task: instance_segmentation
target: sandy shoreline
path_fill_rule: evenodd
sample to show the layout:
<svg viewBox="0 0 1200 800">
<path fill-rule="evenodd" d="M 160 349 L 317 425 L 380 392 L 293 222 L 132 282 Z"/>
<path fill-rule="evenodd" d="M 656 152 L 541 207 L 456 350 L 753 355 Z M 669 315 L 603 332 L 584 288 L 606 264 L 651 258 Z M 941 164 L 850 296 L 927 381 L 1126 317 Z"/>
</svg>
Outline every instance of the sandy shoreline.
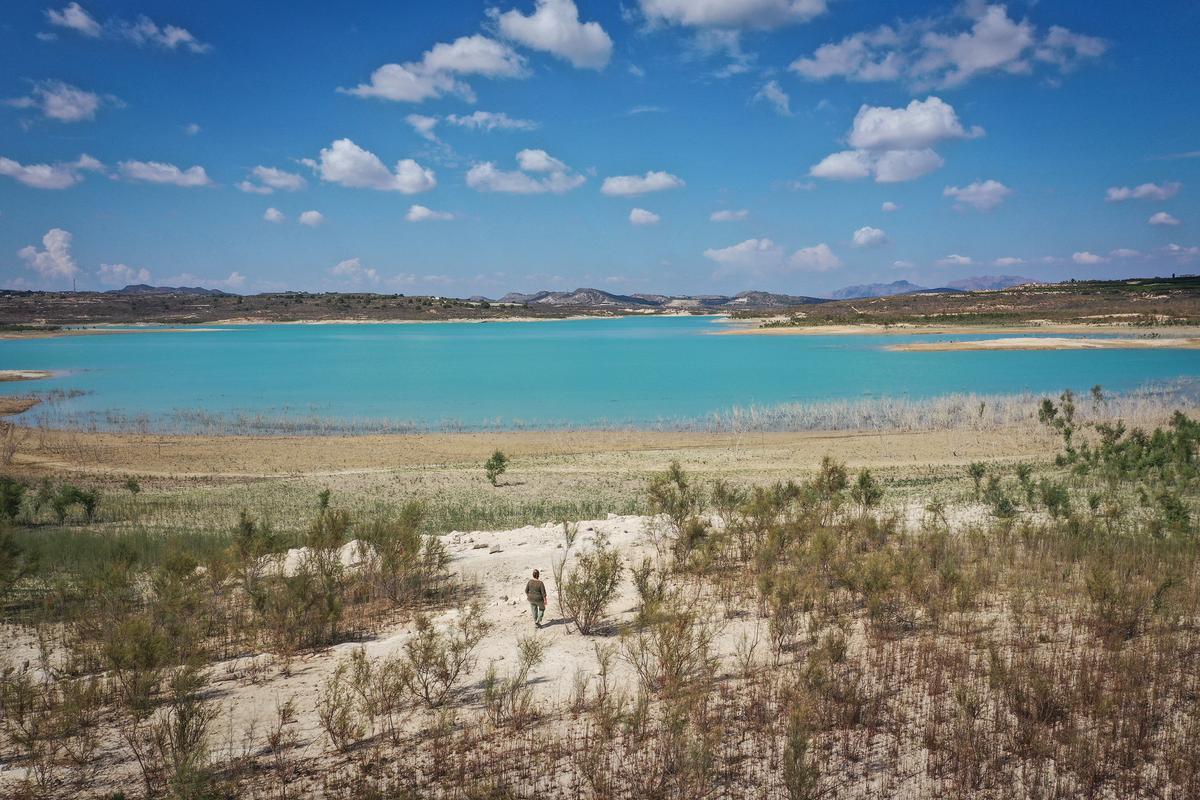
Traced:
<svg viewBox="0 0 1200 800">
<path fill-rule="evenodd" d="M 89 473 L 230 478 L 360 475 L 410 468 L 425 469 L 465 464 L 480 466 L 495 449 L 501 449 L 517 464 L 533 459 L 565 457 L 604 461 L 645 461 L 659 468 L 673 458 L 713 466 L 734 459 L 753 472 L 781 459 L 790 464 L 816 464 L 827 453 L 835 453 L 853 464 L 869 466 L 964 463 L 981 458 L 1018 458 L 1035 452 L 1050 454 L 1056 446 L 1055 437 L 1034 425 L 990 430 L 779 432 L 734 434 L 695 432 L 571 431 L 450 433 L 341 436 L 254 436 L 174 435 L 38 430 L 37 443 L 18 455 L 14 465 L 33 470 L 63 470 Z"/>
<path fill-rule="evenodd" d="M 713 335 L 794 336 L 864 335 L 977 335 L 1085 334 L 1129 334 L 1133 332 L 1140 334 L 1170 332 L 1173 338 L 1188 338 L 1200 336 L 1200 328 L 1176 326 L 1144 327 L 1116 324 L 1061 323 L 1047 322 L 1043 324 L 1001 325 L 919 325 L 908 324 L 882 325 L 869 323 L 768 327 L 732 327 L 728 330 L 718 331 Z"/>
<path fill-rule="evenodd" d="M 1200 349 L 1200 338 L 1074 338 L 1052 337 L 1020 337 L 999 339 L 921 342 L 889 345 L 884 348 L 890 351 L 917 352 L 968 351 L 1090 350 L 1109 349 Z"/>
<path fill-rule="evenodd" d="M 52 372 L 41 370 L 14 370 L 4 369 L 0 371 L 0 382 L 11 382 L 37 380 L 48 378 L 51 376 Z"/>
</svg>

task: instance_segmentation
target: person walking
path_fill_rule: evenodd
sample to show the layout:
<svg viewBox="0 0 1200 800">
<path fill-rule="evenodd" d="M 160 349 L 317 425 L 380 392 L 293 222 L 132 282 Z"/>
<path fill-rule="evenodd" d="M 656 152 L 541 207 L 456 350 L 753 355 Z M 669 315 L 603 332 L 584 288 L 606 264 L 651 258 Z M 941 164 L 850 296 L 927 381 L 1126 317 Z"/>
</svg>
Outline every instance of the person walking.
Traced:
<svg viewBox="0 0 1200 800">
<path fill-rule="evenodd" d="M 545 584 L 539 578 L 539 571 L 535 569 L 532 574 L 532 579 L 528 581 L 525 590 L 526 595 L 531 607 L 531 613 L 534 619 L 535 627 L 539 628 L 544 614 L 547 596 Z"/>
</svg>

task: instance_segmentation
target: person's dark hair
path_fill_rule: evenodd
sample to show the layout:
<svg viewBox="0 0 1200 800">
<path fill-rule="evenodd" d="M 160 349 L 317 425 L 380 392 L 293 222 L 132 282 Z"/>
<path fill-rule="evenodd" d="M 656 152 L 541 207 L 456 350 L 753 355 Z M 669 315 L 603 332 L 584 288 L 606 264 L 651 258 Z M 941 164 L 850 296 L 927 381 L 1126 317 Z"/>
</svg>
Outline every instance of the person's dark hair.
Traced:
<svg viewBox="0 0 1200 800">
<path fill-rule="evenodd" d="M 538 580 L 539 576 L 539 570 L 535 569 L 533 572 L 533 578 Z"/>
</svg>

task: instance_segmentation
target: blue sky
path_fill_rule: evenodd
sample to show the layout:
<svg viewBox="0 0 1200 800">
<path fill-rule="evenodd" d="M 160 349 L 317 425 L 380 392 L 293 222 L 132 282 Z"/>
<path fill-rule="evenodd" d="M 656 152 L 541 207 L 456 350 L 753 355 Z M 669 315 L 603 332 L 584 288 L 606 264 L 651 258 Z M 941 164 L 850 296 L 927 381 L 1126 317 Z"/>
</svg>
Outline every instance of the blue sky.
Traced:
<svg viewBox="0 0 1200 800">
<path fill-rule="evenodd" d="M 16 2 L 0 16 L 0 287 L 107 289 L 130 282 L 205 284 L 244 293 L 289 288 L 496 296 L 508 291 L 593 286 L 619 292 L 731 292 L 751 288 L 820 295 L 847 284 L 904 279 L 935 286 L 966 276 L 1003 273 L 1053 279 L 1194 272 L 1200 255 L 1200 56 L 1195 45 L 1200 6 L 1193 2 L 908 3 L 859 0 L 447 0 L 437 3 Z"/>
</svg>

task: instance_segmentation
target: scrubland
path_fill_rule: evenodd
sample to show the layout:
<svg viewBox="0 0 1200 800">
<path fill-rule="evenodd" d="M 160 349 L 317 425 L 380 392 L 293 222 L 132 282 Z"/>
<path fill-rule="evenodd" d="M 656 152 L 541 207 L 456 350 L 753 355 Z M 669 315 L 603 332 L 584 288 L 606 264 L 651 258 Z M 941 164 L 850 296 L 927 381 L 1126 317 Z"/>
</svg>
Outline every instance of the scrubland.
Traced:
<svg viewBox="0 0 1200 800">
<path fill-rule="evenodd" d="M 6 630 L 0 693 L 0 788 L 13 797 L 786 798 L 849 797 L 1194 797 L 1200 795 L 1200 575 L 1197 571 L 1198 422 L 1162 407 L 1123 407 L 1100 394 L 1031 402 L 1018 422 L 985 422 L 988 410 L 935 430 L 854 432 L 442 434 L 415 443 L 402 437 L 217 439 L 12 430 L 0 492 L 0 581 Z M 541 569 L 551 593 L 545 628 L 533 628 L 521 590 L 532 568 Z M 481 465 L 497 447 L 509 455 L 509 468 L 492 487 Z"/>
</svg>

